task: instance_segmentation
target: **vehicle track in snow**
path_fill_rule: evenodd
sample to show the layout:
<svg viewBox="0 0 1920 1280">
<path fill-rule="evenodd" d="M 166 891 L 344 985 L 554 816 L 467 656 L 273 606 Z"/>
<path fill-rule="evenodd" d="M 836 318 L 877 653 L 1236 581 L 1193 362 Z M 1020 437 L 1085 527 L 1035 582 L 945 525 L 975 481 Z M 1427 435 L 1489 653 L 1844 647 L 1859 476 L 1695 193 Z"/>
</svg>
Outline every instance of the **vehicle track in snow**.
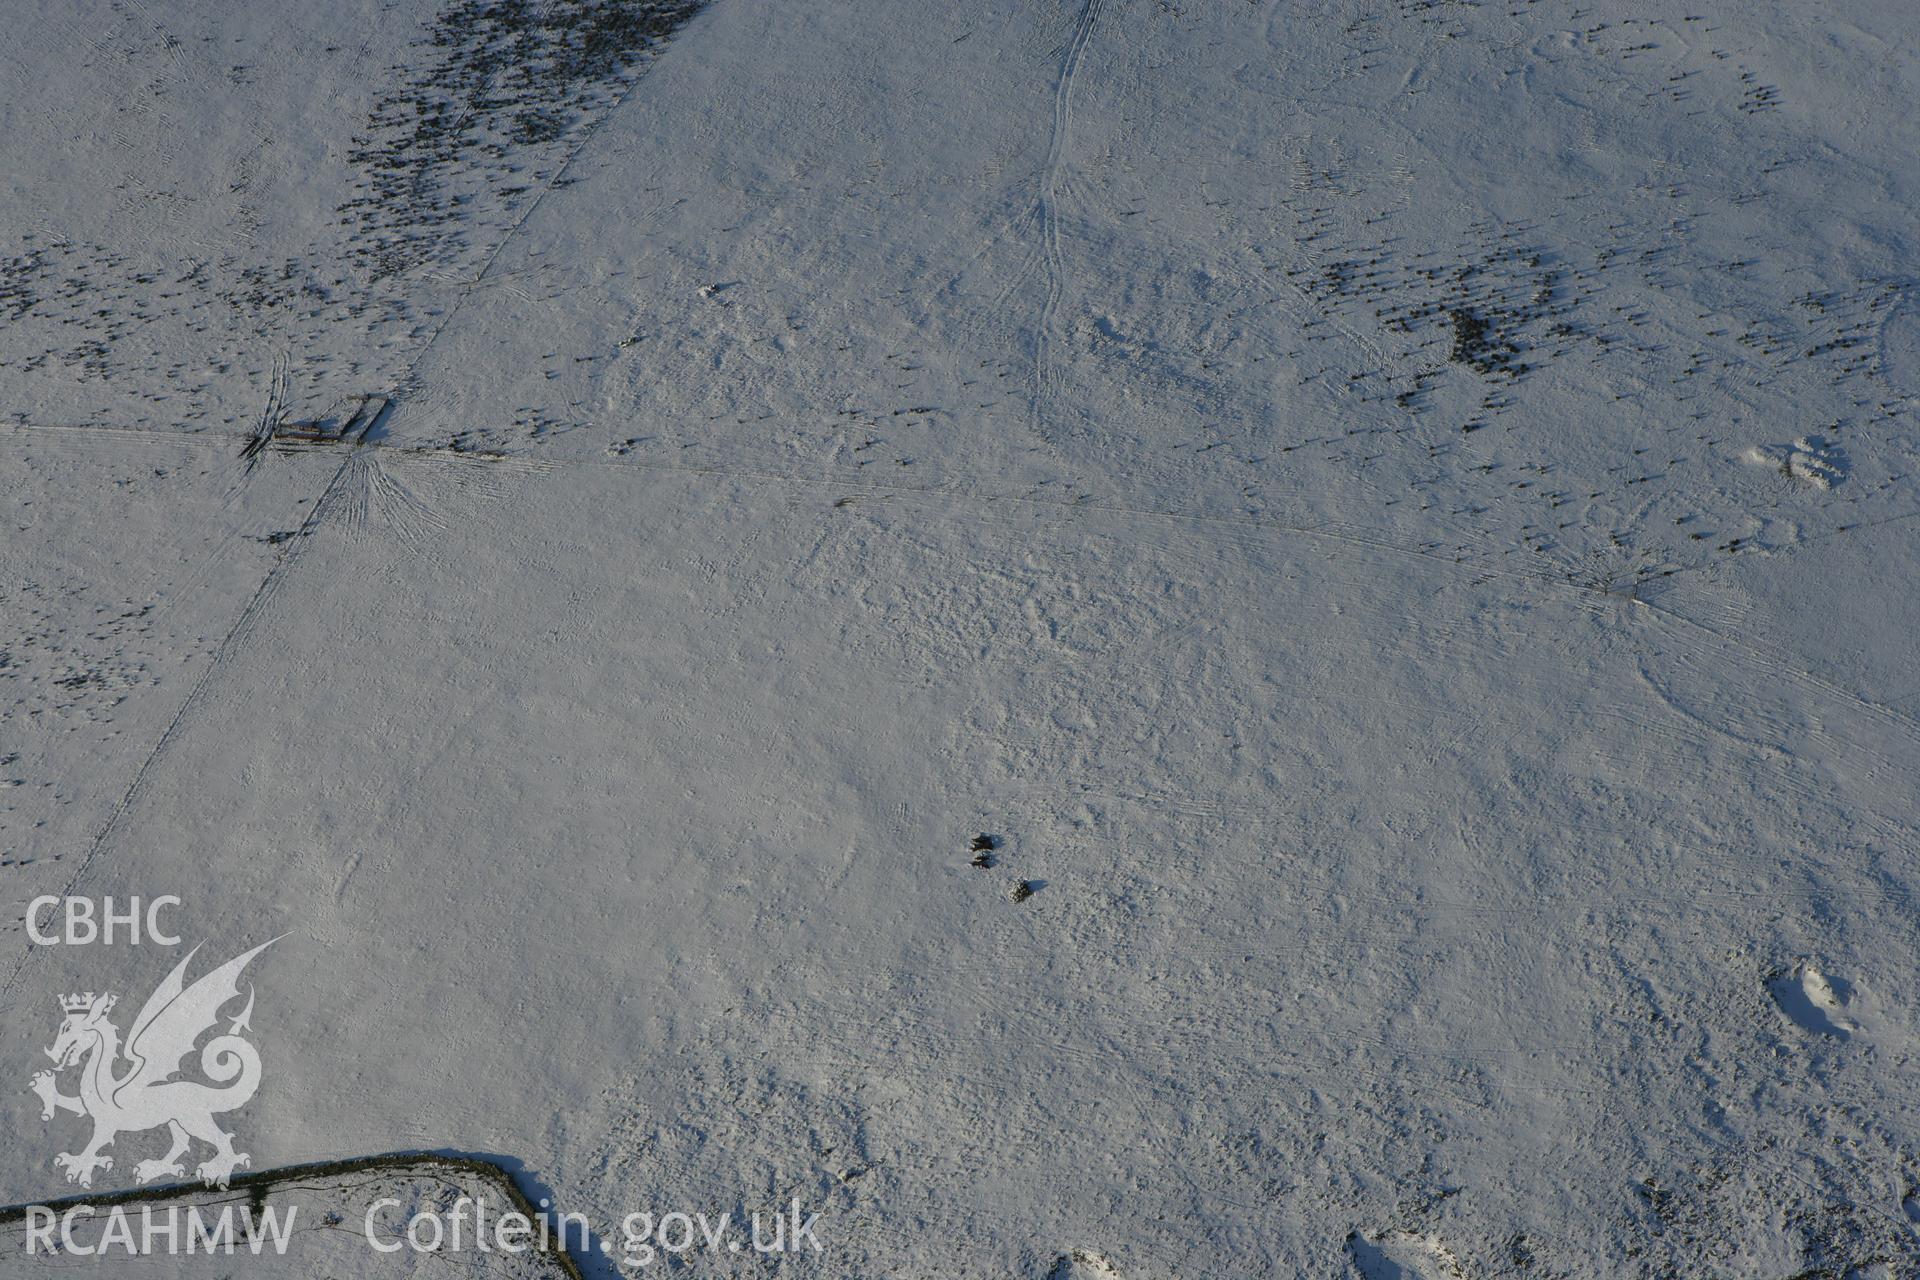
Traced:
<svg viewBox="0 0 1920 1280">
<path fill-rule="evenodd" d="M 1061 244 L 1059 208 L 1071 142 L 1072 100 L 1076 82 L 1103 0 L 1084 0 L 1064 57 L 1054 96 L 1052 130 L 1038 201 L 1037 217 L 1046 279 L 1046 293 L 1035 332 L 1032 406 L 1030 419 L 1034 433 L 1051 446 L 1048 418 L 1053 379 L 1052 364 L 1053 330 L 1064 287 L 1064 256 Z"/>
</svg>

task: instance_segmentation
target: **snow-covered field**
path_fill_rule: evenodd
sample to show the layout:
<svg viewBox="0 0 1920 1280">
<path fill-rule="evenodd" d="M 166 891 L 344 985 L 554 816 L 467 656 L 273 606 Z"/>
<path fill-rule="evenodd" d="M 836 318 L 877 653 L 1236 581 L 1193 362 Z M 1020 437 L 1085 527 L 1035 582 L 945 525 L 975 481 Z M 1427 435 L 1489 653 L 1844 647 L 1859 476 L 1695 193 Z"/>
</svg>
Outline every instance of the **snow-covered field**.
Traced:
<svg viewBox="0 0 1920 1280">
<path fill-rule="evenodd" d="M 223 1119 L 253 1171 L 399 1152 L 482 1157 L 596 1234 L 568 1265 L 613 1275 L 628 1214 L 816 1213 L 819 1253 L 694 1248 L 627 1273 L 1066 1280 L 1724 1277 L 1881 1280 L 1920 1275 L 1920 591 L 1920 13 L 1903 0 L 1646 5 L 1617 0 L 1077 0 L 1068 4 L 586 0 L 59 0 L 10 17 L 0 85 L 0 1204 L 67 1197 L 98 1101 L 43 1119 L 42 1070 L 70 1095 L 88 1066 L 49 1060 L 72 994 L 113 992 L 118 1033 L 197 943 L 187 980 L 271 939 L 219 1019 L 259 1047 L 259 1092 Z M 291 1275 L 527 1274 L 470 1251 L 384 1254 L 353 1236 L 362 1185 L 332 1174 L 288 1257 Z M 72 900 L 166 897 L 171 945 L 38 945 Z M 222 1274 L 231 1263 L 30 1254 L 5 1229 L 0 1273 Z M 170 1144 L 129 1120 L 84 1190 L 131 1189 Z"/>
</svg>

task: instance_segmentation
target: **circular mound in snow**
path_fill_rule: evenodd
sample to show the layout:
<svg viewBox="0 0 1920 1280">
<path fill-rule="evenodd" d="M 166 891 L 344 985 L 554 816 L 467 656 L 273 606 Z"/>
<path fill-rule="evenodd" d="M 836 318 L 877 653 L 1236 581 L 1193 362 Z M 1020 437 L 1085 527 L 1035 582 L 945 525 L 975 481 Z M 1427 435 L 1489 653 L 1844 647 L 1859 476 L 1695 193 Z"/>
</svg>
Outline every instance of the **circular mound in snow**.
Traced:
<svg viewBox="0 0 1920 1280">
<path fill-rule="evenodd" d="M 1882 364 L 1886 376 L 1896 389 L 1908 395 L 1920 395 L 1920 297 L 1909 297 L 1900 304 L 1883 324 L 1881 336 Z"/>
</svg>

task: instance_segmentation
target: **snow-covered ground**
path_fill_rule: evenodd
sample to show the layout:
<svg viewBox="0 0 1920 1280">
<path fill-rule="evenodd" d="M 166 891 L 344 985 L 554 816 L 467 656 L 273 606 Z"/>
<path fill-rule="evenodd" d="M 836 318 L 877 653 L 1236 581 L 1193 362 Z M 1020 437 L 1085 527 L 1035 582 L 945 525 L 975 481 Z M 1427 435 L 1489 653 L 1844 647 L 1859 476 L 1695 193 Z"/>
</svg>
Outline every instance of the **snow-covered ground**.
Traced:
<svg viewBox="0 0 1920 1280">
<path fill-rule="evenodd" d="M 0 1203 L 74 1194 L 55 1162 L 90 1131 L 30 1088 L 74 992 L 116 992 L 119 1029 L 196 942 L 193 975 L 281 934 L 248 971 L 264 1083 L 226 1120 L 255 1170 L 406 1150 L 485 1156 L 614 1243 L 630 1212 L 817 1212 L 820 1254 L 688 1253 L 684 1274 L 1174 1280 L 1214 1277 L 1902 1277 L 1920 1274 L 1920 795 L 1920 270 L 1920 12 L 1899 0 L 1827 6 L 1711 0 L 1676 10 L 1612 0 L 1083 0 L 1068 5 L 679 2 L 62 0 L 12 24 L 0 58 L 0 916 Z M 36 946 L 28 906 L 39 896 L 182 899 L 164 918 L 183 945 Z M 124 1132 L 89 1190 L 126 1188 L 167 1138 Z M 311 1273 L 388 1275 L 419 1262 L 328 1240 Z M 101 1266 L 9 1250 L 0 1275 Z"/>
</svg>

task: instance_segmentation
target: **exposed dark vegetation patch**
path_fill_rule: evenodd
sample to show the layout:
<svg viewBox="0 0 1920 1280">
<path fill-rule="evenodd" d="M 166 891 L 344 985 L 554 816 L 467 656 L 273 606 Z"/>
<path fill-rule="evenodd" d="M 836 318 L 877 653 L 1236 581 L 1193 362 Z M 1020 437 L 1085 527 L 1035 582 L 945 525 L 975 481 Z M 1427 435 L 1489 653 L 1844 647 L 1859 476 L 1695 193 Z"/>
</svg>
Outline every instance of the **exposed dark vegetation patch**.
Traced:
<svg viewBox="0 0 1920 1280">
<path fill-rule="evenodd" d="M 365 174 L 359 192 L 339 209 L 356 234 L 353 252 L 378 278 L 441 259 L 464 242 L 462 207 L 481 189 L 509 205 L 534 197 L 513 151 L 567 140 L 620 98 L 648 56 L 700 8 L 698 0 L 461 0 L 443 13 L 424 42 L 438 53 L 414 60 L 420 69 L 399 69 L 404 82 L 376 105 L 368 130 L 349 155 Z M 549 181 L 556 175 L 549 171 L 531 176 Z"/>
<path fill-rule="evenodd" d="M 0 313 L 4 313 L 8 319 L 16 319 L 30 311 L 39 299 L 33 288 L 34 279 L 44 266 L 44 250 L 33 249 L 0 262 Z"/>
<path fill-rule="evenodd" d="M 1342 261 L 1321 272 L 1317 292 L 1330 300 L 1381 295 L 1390 287 L 1403 304 L 1377 310 L 1377 317 L 1395 331 L 1411 335 L 1432 324 L 1445 325 L 1450 339 L 1448 358 L 1484 376 L 1519 381 L 1532 367 L 1520 358 L 1524 349 L 1570 338 L 1580 331 L 1567 319 L 1583 295 L 1568 288 L 1568 271 L 1549 262 L 1547 250 L 1511 243 L 1490 245 L 1482 258 L 1449 266 L 1413 263 L 1395 273 L 1378 258 Z"/>
<path fill-rule="evenodd" d="M 86 383 L 136 384 L 165 401 L 168 425 L 200 420 L 221 401 L 215 387 L 236 372 L 264 381 L 268 350 L 305 351 L 317 336 L 352 331 L 381 337 L 362 351 L 425 341 L 440 310 L 403 271 L 430 266 L 440 286 L 469 281 L 542 193 L 568 181 L 561 172 L 570 154 L 626 93 L 669 36 L 700 9 L 698 0 L 457 0 L 437 16 L 391 77 L 392 86 L 351 141 L 352 188 L 338 208 L 335 232 L 286 255 L 231 238 L 206 257 L 152 267 L 153 256 L 65 234 L 23 232 L 0 253 L 0 368 Z M 299 402 L 339 393 L 307 374 L 297 379 Z M 355 353 L 338 372 L 352 376 L 391 360 Z M 205 425 L 236 425 L 231 413 Z"/>
<path fill-rule="evenodd" d="M 1827 1141 L 1787 1147 L 1773 1138 L 1633 1183 L 1622 1227 L 1628 1256 L 1642 1275 L 1660 1280 L 1686 1280 L 1702 1274 L 1734 1274 L 1751 1254 L 1757 1236 L 1772 1235 L 1795 1256 L 1793 1280 L 1842 1280 L 1874 1274 L 1877 1266 L 1894 1276 L 1920 1275 L 1920 1241 L 1898 1207 L 1885 1203 L 1879 1171 L 1894 1170 L 1911 1179 L 1915 1165 L 1911 1153 L 1891 1147 L 1879 1134 L 1856 1129 L 1849 1119 L 1835 1115 L 1817 1123 L 1832 1129 Z"/>
<path fill-rule="evenodd" d="M 1453 341 L 1449 357 L 1455 363 L 1467 364 L 1484 375 L 1499 373 L 1516 378 L 1525 367 L 1515 362 L 1520 350 L 1514 343 L 1496 335 L 1487 319 L 1470 309 L 1456 308 L 1449 312 L 1453 328 Z"/>
<path fill-rule="evenodd" d="M 156 630 L 153 601 L 93 599 L 84 584 L 61 589 L 28 579 L 0 589 L 0 607 L 7 607 L 16 624 L 10 634 L 0 638 L 0 706 L 43 732 L 58 726 L 109 720 L 130 692 L 159 683 L 157 652 L 165 646 Z M 69 630 L 62 620 L 80 610 L 86 610 L 85 628 Z"/>
</svg>

